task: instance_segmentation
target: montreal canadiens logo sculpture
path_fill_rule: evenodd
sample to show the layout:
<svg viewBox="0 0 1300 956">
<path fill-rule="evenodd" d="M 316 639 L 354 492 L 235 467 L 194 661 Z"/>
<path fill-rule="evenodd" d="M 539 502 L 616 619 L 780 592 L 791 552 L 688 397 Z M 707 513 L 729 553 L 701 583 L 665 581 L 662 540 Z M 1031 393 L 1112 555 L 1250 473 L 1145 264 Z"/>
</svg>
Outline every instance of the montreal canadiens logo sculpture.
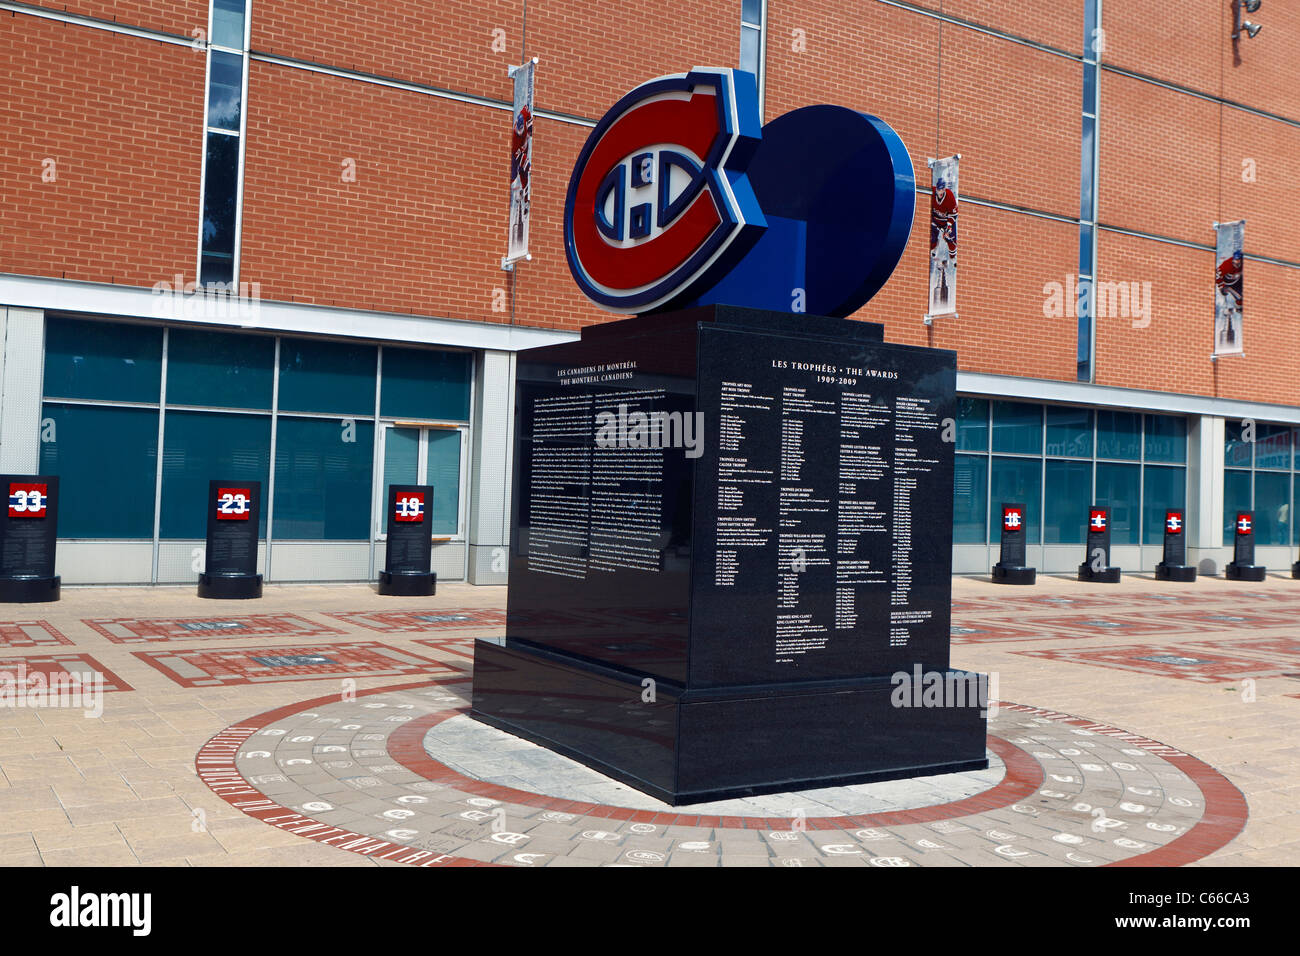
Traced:
<svg viewBox="0 0 1300 956">
<path fill-rule="evenodd" d="M 815 106 L 793 111 L 761 128 L 754 75 L 726 68 L 697 68 L 689 72 L 656 78 L 630 91 L 597 123 L 582 149 L 569 184 L 565 212 L 566 255 L 574 278 L 586 296 L 608 310 L 632 314 L 715 303 L 843 316 L 859 309 L 885 282 L 898 262 L 910 231 L 916 201 L 911 162 L 898 135 L 883 120 L 839 106 Z"/>
</svg>

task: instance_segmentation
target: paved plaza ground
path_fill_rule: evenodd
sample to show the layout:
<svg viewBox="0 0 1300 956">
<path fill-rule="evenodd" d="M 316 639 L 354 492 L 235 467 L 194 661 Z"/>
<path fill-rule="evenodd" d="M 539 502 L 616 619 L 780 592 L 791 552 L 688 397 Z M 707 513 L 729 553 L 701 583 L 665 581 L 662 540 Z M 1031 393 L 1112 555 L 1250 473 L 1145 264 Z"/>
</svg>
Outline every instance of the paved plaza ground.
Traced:
<svg viewBox="0 0 1300 956">
<path fill-rule="evenodd" d="M 990 721 L 990 770 L 671 808 L 563 758 L 467 719 L 473 639 L 503 635 L 505 589 L 441 583 L 435 598 L 383 598 L 364 585 L 268 587 L 260 602 L 202 601 L 191 588 L 67 589 L 57 605 L 0 605 L 0 673 L 103 673 L 102 716 L 67 707 L 0 707 L 0 861 L 13 866 L 165 865 L 170 866 L 657 865 L 919 866 L 1280 865 L 1300 858 L 1300 582 L 1275 574 L 1259 585 L 1206 578 L 1188 586 L 1134 575 L 1107 587 L 1042 576 L 1035 587 L 1010 588 L 967 577 L 953 582 L 953 664 L 996 675 L 999 704 Z"/>
</svg>

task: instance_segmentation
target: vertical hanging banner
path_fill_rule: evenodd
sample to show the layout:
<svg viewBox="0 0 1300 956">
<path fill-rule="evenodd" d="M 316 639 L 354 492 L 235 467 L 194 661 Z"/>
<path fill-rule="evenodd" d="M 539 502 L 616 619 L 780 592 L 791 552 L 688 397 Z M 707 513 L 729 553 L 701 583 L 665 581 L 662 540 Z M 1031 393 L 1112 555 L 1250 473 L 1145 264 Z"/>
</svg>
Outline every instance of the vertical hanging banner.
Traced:
<svg viewBox="0 0 1300 956">
<path fill-rule="evenodd" d="M 1228 223 L 1216 223 L 1215 328 L 1214 355 L 1241 354 L 1243 350 L 1242 335 L 1243 299 L 1244 219 Z"/>
<path fill-rule="evenodd" d="M 529 225 L 531 198 L 530 185 L 533 131 L 534 89 L 534 75 L 537 58 L 509 70 L 514 82 L 511 146 L 510 219 L 509 224 L 508 251 L 503 261 L 503 267 L 529 257 Z"/>
<path fill-rule="evenodd" d="M 958 203 L 958 178 L 960 154 L 930 161 L 932 181 L 931 206 L 929 304 L 927 317 L 956 314 L 955 284 L 956 278 Z"/>
</svg>

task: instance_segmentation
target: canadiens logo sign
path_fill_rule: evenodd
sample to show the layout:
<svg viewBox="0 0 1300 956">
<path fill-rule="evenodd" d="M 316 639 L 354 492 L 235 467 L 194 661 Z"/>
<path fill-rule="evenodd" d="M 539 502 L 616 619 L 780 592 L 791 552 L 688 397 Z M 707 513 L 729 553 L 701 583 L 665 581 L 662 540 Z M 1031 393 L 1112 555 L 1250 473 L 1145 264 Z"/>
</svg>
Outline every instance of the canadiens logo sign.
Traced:
<svg viewBox="0 0 1300 956">
<path fill-rule="evenodd" d="M 1183 529 L 1183 517 L 1181 513 L 1176 511 L 1169 511 L 1166 515 L 1166 532 L 1170 534 L 1181 534 Z"/>
<path fill-rule="evenodd" d="M 753 245 L 766 222 L 744 173 L 760 137 L 755 85 L 751 74 L 725 69 L 697 69 L 685 74 L 662 77 L 641 85 L 623 97 L 596 126 L 584 146 L 569 185 L 565 219 L 566 252 L 573 275 L 588 298 L 613 311 L 649 311 L 695 287 L 711 284 Z"/>
<path fill-rule="evenodd" d="M 1107 524 L 1107 513 L 1105 509 L 1090 509 L 1089 526 L 1090 531 L 1095 532 L 1102 532 L 1106 530 Z"/>
<path fill-rule="evenodd" d="M 1023 516 L 1021 510 L 1017 508 L 1004 508 L 1003 517 L 1003 527 L 1005 531 L 1016 532 L 1023 530 Z"/>
<path fill-rule="evenodd" d="M 915 206 L 915 181 L 906 148 L 890 126 L 878 118 L 843 107 L 821 105 L 800 108 L 762 125 L 753 73 L 725 68 L 695 67 L 692 71 L 655 78 L 626 93 L 597 123 L 582 148 L 568 186 L 564 220 L 566 255 L 574 279 L 587 297 L 609 311 L 633 314 L 712 303 L 847 317 L 879 290 L 896 266 L 910 233 Z"/>
<path fill-rule="evenodd" d="M 1253 532 L 1253 516 L 1249 513 L 1239 513 L 1236 522 L 1236 533 L 1242 536 L 1251 535 Z"/>
</svg>

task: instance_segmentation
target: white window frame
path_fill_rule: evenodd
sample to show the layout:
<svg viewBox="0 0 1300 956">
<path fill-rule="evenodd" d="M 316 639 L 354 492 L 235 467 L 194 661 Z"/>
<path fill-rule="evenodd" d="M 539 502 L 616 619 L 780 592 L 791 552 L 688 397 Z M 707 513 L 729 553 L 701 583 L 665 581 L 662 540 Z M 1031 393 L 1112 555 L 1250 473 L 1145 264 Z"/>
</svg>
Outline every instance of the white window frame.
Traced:
<svg viewBox="0 0 1300 956">
<path fill-rule="evenodd" d="M 430 534 L 434 538 L 463 543 L 466 539 L 467 504 L 469 482 L 469 424 L 464 422 L 399 418 L 382 418 L 377 423 L 378 436 L 376 459 L 376 479 L 374 491 L 372 534 L 376 542 L 385 542 L 387 538 L 387 485 L 384 479 L 384 467 L 388 434 L 391 428 L 411 428 L 420 430 L 420 440 L 417 455 L 417 473 L 416 484 L 427 484 L 427 466 L 428 436 L 430 431 L 457 431 L 460 437 L 460 459 L 456 530 L 452 535 Z"/>
</svg>

